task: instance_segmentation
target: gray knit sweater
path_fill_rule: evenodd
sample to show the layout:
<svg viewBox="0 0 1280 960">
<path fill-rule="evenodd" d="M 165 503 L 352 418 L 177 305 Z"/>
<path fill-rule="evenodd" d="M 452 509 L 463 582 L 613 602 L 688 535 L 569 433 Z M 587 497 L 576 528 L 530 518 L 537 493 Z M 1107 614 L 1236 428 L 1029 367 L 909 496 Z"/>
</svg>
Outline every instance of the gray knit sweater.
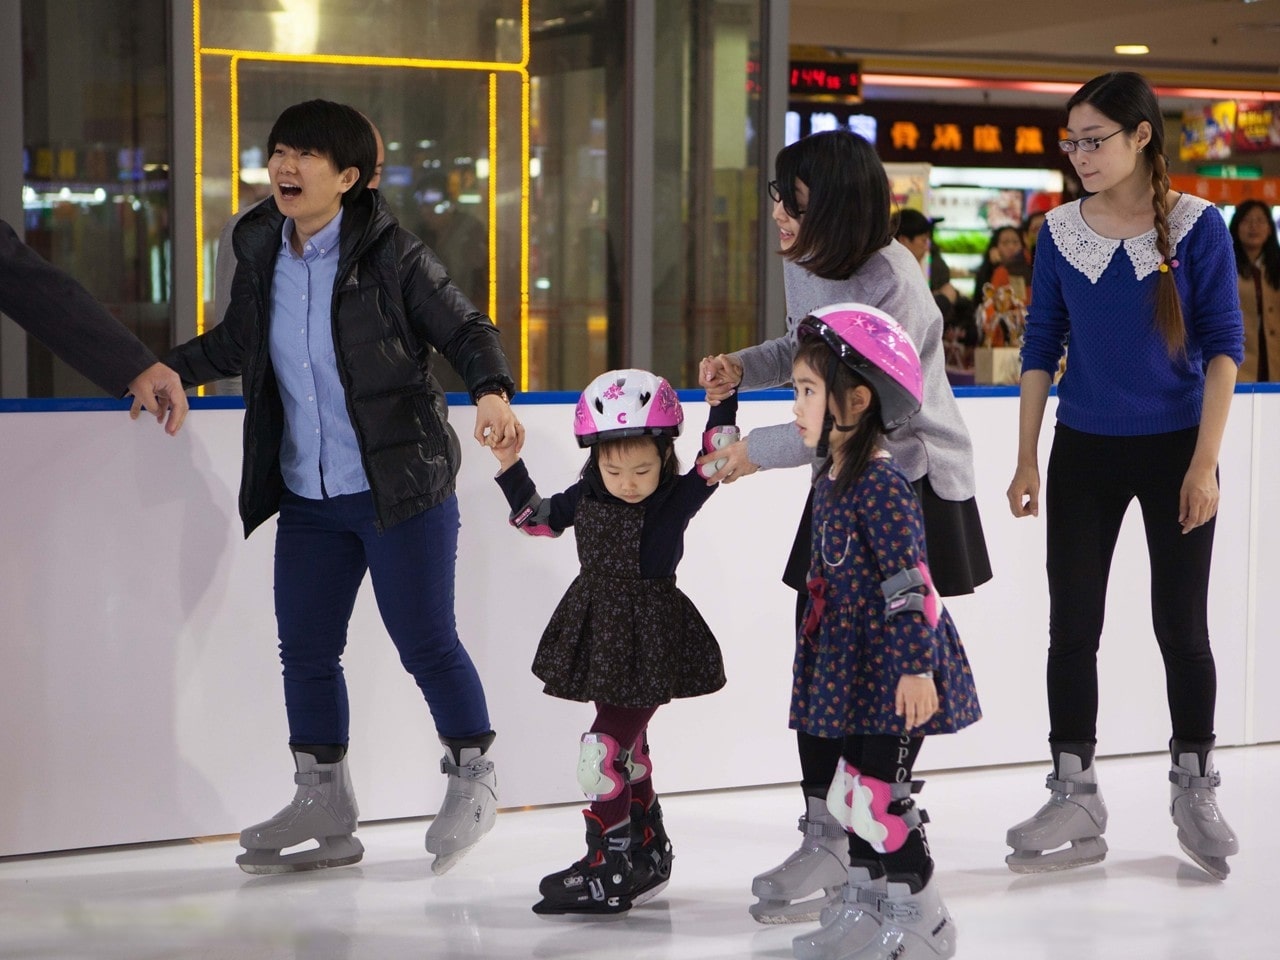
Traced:
<svg viewBox="0 0 1280 960">
<path fill-rule="evenodd" d="M 905 425 L 887 436 L 885 446 L 913 482 L 927 474 L 934 491 L 945 500 L 964 501 L 975 496 L 972 444 L 945 372 L 942 338 L 942 317 L 915 258 L 904 246 L 894 240 L 873 255 L 853 276 L 845 280 L 825 280 L 790 261 L 785 261 L 784 272 L 788 318 L 786 335 L 733 354 L 742 362 L 744 374 L 740 390 L 776 388 L 790 382 L 795 344 L 794 326 L 812 310 L 838 302 L 858 302 L 877 307 L 900 321 L 920 351 L 924 378 L 923 408 Z M 763 469 L 809 465 L 813 459 L 792 422 L 753 430 L 747 436 L 749 459 Z"/>
</svg>

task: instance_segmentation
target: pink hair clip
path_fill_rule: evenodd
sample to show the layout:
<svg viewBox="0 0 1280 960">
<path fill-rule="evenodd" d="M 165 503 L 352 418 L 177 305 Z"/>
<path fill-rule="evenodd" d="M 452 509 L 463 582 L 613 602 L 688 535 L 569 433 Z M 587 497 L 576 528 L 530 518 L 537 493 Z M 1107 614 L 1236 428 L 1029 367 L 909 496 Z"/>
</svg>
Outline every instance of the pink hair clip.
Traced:
<svg viewBox="0 0 1280 960">
<path fill-rule="evenodd" d="M 1172 268 L 1176 269 L 1179 265 L 1179 261 L 1177 259 L 1173 259 L 1167 262 L 1162 260 L 1159 267 L 1160 272 L 1167 273 Z"/>
</svg>

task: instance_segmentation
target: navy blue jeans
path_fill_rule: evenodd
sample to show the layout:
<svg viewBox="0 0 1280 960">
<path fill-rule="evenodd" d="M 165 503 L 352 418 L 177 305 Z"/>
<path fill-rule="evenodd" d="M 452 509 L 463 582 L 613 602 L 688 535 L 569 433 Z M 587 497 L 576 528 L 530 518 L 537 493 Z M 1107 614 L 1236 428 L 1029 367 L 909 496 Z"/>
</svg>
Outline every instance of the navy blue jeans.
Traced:
<svg viewBox="0 0 1280 960">
<path fill-rule="evenodd" d="M 275 603 L 291 744 L 347 744 L 349 729 L 349 706 L 341 659 L 346 644 L 348 625 L 360 584 L 369 570 L 380 615 L 407 671 L 414 677 L 428 704 L 439 736 L 463 739 L 489 732 L 490 726 L 484 693 L 477 671 L 457 635 L 454 610 L 455 568 L 460 521 L 456 497 L 378 534 L 372 498 L 368 492 L 319 500 L 305 499 L 285 491 L 278 518 L 275 561 Z"/>
</svg>

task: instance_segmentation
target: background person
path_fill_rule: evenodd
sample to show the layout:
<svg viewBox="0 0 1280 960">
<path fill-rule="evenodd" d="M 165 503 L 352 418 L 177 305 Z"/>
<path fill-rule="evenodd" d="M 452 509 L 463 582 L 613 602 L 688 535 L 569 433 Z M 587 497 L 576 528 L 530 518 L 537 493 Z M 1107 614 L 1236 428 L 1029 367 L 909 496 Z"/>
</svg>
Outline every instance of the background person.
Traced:
<svg viewBox="0 0 1280 960">
<path fill-rule="evenodd" d="M 1229 225 L 1236 259 L 1240 302 L 1244 318 L 1244 359 L 1239 369 L 1238 380 L 1247 382 L 1280 380 L 1280 246 L 1271 209 L 1261 201 L 1249 198 L 1237 207 Z"/>
</svg>

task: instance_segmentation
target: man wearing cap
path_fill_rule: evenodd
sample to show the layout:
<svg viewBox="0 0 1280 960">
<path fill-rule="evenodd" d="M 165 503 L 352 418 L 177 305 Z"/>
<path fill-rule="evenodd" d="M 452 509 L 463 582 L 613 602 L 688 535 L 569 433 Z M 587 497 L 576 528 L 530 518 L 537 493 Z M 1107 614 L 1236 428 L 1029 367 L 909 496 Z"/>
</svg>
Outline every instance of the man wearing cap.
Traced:
<svg viewBox="0 0 1280 960">
<path fill-rule="evenodd" d="M 899 212 L 896 233 L 896 239 L 910 250 L 923 265 L 925 255 L 932 253 L 929 268 L 929 283 L 931 291 L 935 294 L 945 317 L 950 313 L 949 307 L 955 304 L 959 294 L 951 283 L 950 269 L 933 243 L 933 229 L 936 224 L 942 222 L 943 218 L 929 218 L 918 210 L 907 208 Z"/>
</svg>

